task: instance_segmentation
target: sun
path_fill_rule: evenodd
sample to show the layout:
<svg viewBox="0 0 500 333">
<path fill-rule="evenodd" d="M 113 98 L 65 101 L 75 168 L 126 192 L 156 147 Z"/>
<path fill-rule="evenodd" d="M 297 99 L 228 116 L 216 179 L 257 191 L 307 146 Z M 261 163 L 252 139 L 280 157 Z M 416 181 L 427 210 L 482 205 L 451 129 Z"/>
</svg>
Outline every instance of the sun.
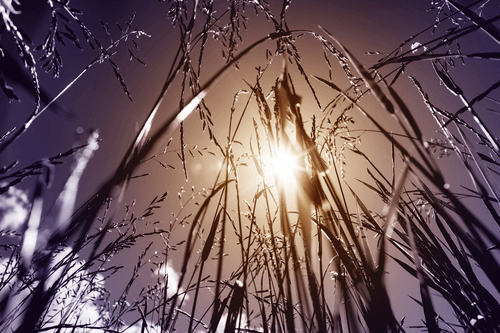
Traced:
<svg viewBox="0 0 500 333">
<path fill-rule="evenodd" d="M 292 154 L 291 152 L 282 150 L 278 150 L 275 154 L 271 159 L 271 165 L 272 173 L 276 181 L 278 181 L 282 184 L 286 186 L 295 185 L 295 180 L 296 172 L 298 168 L 297 161 L 297 157 Z"/>
</svg>

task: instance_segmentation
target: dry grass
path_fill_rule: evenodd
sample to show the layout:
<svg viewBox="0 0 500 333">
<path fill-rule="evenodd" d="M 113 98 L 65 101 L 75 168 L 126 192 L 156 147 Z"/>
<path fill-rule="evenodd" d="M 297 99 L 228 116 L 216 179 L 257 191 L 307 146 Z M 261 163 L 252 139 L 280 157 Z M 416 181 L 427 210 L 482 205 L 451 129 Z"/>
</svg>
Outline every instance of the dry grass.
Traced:
<svg viewBox="0 0 500 333">
<path fill-rule="evenodd" d="M 21 168 L 13 162 L 0 170 L 0 213 L 3 245 L 0 280 L 0 328 L 19 332 L 101 331 L 274 332 L 397 332 L 423 330 L 435 332 L 500 332 L 499 290 L 500 286 L 498 183 L 500 152 L 495 130 L 483 117 L 485 101 L 494 101 L 498 82 L 471 98 L 471 87 L 457 83 L 455 60 L 476 59 L 485 63 L 499 59 L 498 53 L 480 50 L 462 55 L 459 43 L 480 31 L 499 44 L 500 34 L 494 24 L 498 18 L 482 19 L 477 10 L 492 4 L 479 1 L 466 8 L 450 0 L 434 2 L 438 22 L 407 40 L 368 69 L 327 28 L 315 32 L 290 30 L 286 18 L 287 1 L 275 8 L 264 2 L 231 1 L 226 11 L 214 11 L 214 2 L 169 2 L 171 23 L 182 32 L 177 54 L 158 97 L 116 171 L 82 207 L 74 209 L 79 182 L 86 165 L 99 145 L 98 132 L 91 133 L 87 144 Z M 199 191 L 170 188 L 158 194 L 148 192 L 138 199 L 147 207 L 138 215 L 139 205 L 123 203 L 132 180 L 152 176 L 137 169 L 154 166 L 189 180 L 190 161 L 218 161 L 220 166 L 208 188 Z M 229 125 L 222 131 L 215 129 L 209 105 L 223 74 L 246 61 L 252 52 L 275 43 L 274 51 L 266 50 L 266 61 L 251 78 L 245 77 L 246 90 L 232 91 L 233 103 L 225 116 Z M 79 47 L 78 33 L 100 53 L 75 80 L 96 64 L 108 61 L 125 93 L 131 95 L 111 55 L 114 47 L 131 37 L 145 34 L 132 28 L 133 18 L 107 48 L 103 46 L 78 17 L 80 12 L 56 1 L 51 7 L 55 17 L 79 26 L 77 34 L 70 27 L 63 35 Z M 420 77 L 410 77 L 429 113 L 417 116 L 417 106 L 407 104 L 397 91 L 405 69 L 424 62 L 430 63 L 434 81 L 442 85 L 464 105 L 458 110 L 443 110 Z M 0 152 L 29 133 L 29 126 L 45 110 L 39 108 L 38 67 L 21 34 L 9 19 L 8 2 L 1 2 L 4 23 L 20 47 L 20 54 L 34 77 L 36 108 L 25 124 L 1 137 Z M 44 193 L 60 162 L 74 157 L 74 168 L 51 213 L 43 216 Z M 226 64 L 202 85 L 200 79 L 208 44 L 221 41 Z M 329 72 L 329 77 L 310 75 L 300 41 L 308 38 L 324 48 L 320 59 Z M 269 19 L 276 28 L 249 46 L 242 42 L 243 28 L 251 30 L 250 9 Z M 49 69 L 57 76 L 61 61 L 57 53 L 58 25 L 52 22 L 47 40 L 40 48 Z M 207 148 L 188 148 L 189 116 L 197 112 L 211 146 Z M 456 157 L 462 174 L 470 177 L 473 189 L 454 184 L 437 157 L 450 158 Z M 178 111 L 162 122 L 156 119 L 168 91 L 181 80 Z M 410 280 L 418 292 L 413 296 L 393 294 L 386 272 Z M 15 187 L 29 177 L 37 178 L 30 203 Z M 418 305 L 419 313 L 407 313 L 409 325 L 394 315 L 407 302 Z M 421 119 L 434 119 L 439 129 L 436 139 L 430 139 Z M 179 133 L 178 145 L 158 150 L 157 143 Z M 302 111 L 304 96 L 309 96 L 322 112 Z M 378 152 L 365 150 L 359 141 L 376 137 Z M 286 153 L 293 167 L 288 172 L 273 159 Z M 346 77 L 333 80 L 334 59 Z M 19 210 L 22 217 L 16 229 L 12 212 Z M 169 156 L 178 156 L 182 170 L 177 170 Z M 55 221 L 47 232 L 39 227 L 49 219 Z M 279 77 L 268 77 L 276 66 L 282 68 Z M 155 277 L 146 284 L 140 275 L 147 273 Z M 354 119 L 361 119 L 366 128 L 355 127 Z M 347 170 L 361 164 L 353 178 Z M 388 151 L 385 161 L 376 155 Z M 122 281 L 117 293 L 114 281 Z M 160 212 L 167 208 L 168 219 Z"/>
</svg>

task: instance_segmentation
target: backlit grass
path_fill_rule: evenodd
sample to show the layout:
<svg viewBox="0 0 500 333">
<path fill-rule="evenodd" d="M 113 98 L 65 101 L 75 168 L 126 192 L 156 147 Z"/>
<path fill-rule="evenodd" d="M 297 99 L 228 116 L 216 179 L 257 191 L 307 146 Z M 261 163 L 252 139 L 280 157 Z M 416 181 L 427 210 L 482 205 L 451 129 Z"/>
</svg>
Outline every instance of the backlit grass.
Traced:
<svg viewBox="0 0 500 333">
<path fill-rule="evenodd" d="M 0 325 L 2 331 L 223 332 L 500 332 L 499 288 L 500 284 L 498 186 L 500 151 L 496 128 L 485 114 L 498 106 L 498 83 L 485 72 L 467 73 L 470 60 L 488 64 L 499 59 L 499 52 L 479 49 L 463 52 L 471 37 L 486 36 L 498 48 L 500 34 L 496 25 L 499 16 L 479 15 L 493 4 L 480 0 L 466 7 L 452 0 L 432 2 L 437 21 L 400 44 L 390 54 L 378 54 L 372 65 L 346 47 L 348 36 L 338 36 L 327 27 L 294 31 L 294 22 L 287 22 L 287 6 L 294 6 L 286 0 L 279 4 L 262 1 L 231 1 L 169 2 L 168 29 L 176 29 L 179 36 L 175 59 L 153 104 L 141 107 L 148 110 L 135 135 L 118 138 L 130 143 L 124 156 L 110 156 L 119 165 L 80 208 L 75 202 L 87 164 L 97 154 L 103 129 L 88 132 L 88 142 L 53 157 L 21 164 L 10 160 L 0 171 L 0 230 L 1 234 L 0 291 Z M 142 62 L 135 47 L 146 34 L 133 28 L 133 16 L 115 39 L 103 23 L 111 42 L 107 45 L 92 34 L 80 18 L 82 13 L 65 2 L 48 2 L 53 18 L 46 41 L 38 49 L 43 60 L 36 61 L 28 42 L 11 19 L 17 5 L 1 1 L 5 38 L 13 38 L 35 84 L 34 111 L 26 121 L 0 138 L 0 153 L 15 146 L 44 111 L 40 106 L 39 70 L 46 67 L 56 76 L 62 63 L 57 49 L 67 42 L 95 49 L 97 56 L 60 94 L 64 94 L 91 66 L 110 64 L 121 88 L 130 99 L 132 94 L 112 55 L 119 45 L 130 43 L 130 59 Z M 74 164 L 51 210 L 46 193 L 54 177 L 62 177 L 59 163 Z M 274 29 L 246 43 L 256 13 L 266 18 Z M 262 65 L 242 73 L 241 87 L 224 85 L 230 76 L 254 59 L 262 59 Z M 484 76 L 485 90 L 467 84 L 467 75 Z M 208 57 L 221 57 L 226 65 L 206 70 Z M 406 101 L 399 87 L 411 87 L 419 101 Z M 3 78 L 4 93 L 12 100 L 15 93 Z M 173 103 L 177 110 L 167 115 L 159 109 Z M 317 46 L 323 53 L 311 53 L 301 42 Z M 459 110 L 442 102 L 450 97 L 457 100 Z M 311 71 L 312 63 L 322 63 L 323 74 Z M 219 55 L 204 52 L 214 45 L 223 50 Z M 204 145 L 191 146 L 193 136 Z M 443 168 L 449 158 L 455 165 Z M 33 184 L 26 195 L 24 184 Z M 412 288 L 401 293 L 401 284 Z M 416 76 L 424 64 L 428 70 Z"/>
</svg>

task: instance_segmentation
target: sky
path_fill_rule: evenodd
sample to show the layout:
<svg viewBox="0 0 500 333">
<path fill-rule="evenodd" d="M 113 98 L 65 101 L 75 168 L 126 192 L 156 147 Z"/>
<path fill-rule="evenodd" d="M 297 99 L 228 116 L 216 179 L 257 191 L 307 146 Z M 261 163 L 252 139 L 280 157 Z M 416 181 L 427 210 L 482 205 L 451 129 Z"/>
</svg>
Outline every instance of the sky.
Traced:
<svg viewBox="0 0 500 333">
<path fill-rule="evenodd" d="M 136 56 L 148 65 L 143 66 L 137 62 L 127 62 L 128 52 L 122 48 L 117 50 L 116 61 L 131 93 L 133 102 L 124 94 L 109 64 L 95 66 L 89 70 L 59 98 L 58 103 L 68 116 L 60 116 L 55 112 L 47 112 L 36 121 L 30 135 L 20 138 L 19 147 L 33 147 L 29 159 L 38 159 L 56 154 L 68 149 L 68 143 L 77 140 L 76 129 L 99 129 L 103 141 L 87 172 L 93 175 L 93 184 L 98 184 L 112 172 L 120 160 L 106 158 L 111 151 L 121 157 L 152 106 L 175 54 L 178 33 L 165 18 L 169 4 L 151 1 L 146 4 L 137 1 L 86 1 L 81 3 L 70 2 L 84 13 L 82 19 L 92 33 L 106 43 L 109 38 L 104 32 L 100 22 L 107 22 L 110 27 L 111 35 L 116 37 L 119 33 L 115 23 L 124 25 L 133 13 L 137 13 L 132 27 L 143 30 L 151 36 L 138 38 Z M 424 12 L 429 4 L 410 1 L 378 1 L 375 9 L 370 1 L 294 1 L 287 14 L 291 26 L 295 29 L 304 29 L 319 32 L 320 25 L 333 33 L 351 50 L 371 64 L 372 58 L 362 55 L 368 51 L 388 52 L 412 34 L 428 26 L 434 19 L 433 14 Z M 39 74 L 43 89 L 51 96 L 55 96 L 79 74 L 95 57 L 96 53 L 83 43 L 83 52 L 71 45 L 59 48 L 63 61 L 60 77 L 56 81 L 46 74 Z M 20 24 L 37 46 L 44 40 L 50 20 L 48 8 L 37 1 L 22 1 L 23 15 L 19 17 Z M 7 111 L 1 128 L 3 132 L 17 125 L 30 114 L 32 105 L 28 103 L 9 103 L 1 96 Z M 262 16 L 255 19 L 254 28 L 245 32 L 245 40 L 252 41 L 268 33 L 272 26 Z M 219 91 L 224 92 L 223 84 L 237 85 L 244 89 L 246 85 L 239 79 L 254 68 L 250 62 L 241 72 L 226 75 Z M 0 157 L 7 162 L 18 159 L 25 154 L 25 150 L 13 147 Z M 310 55 L 305 61 L 310 65 L 315 75 L 321 76 L 325 69 L 317 66 Z M 165 102 L 161 113 L 168 114 L 178 107 Z M 21 88 L 19 93 L 22 101 L 34 100 L 32 96 Z M 196 136 L 192 136 L 190 144 L 196 145 Z M 207 66 L 206 79 L 210 69 L 217 66 Z M 313 41 L 309 38 L 305 43 L 306 47 Z M 272 5 L 281 3 L 281 1 L 270 1 Z M 220 52 L 220 48 L 212 50 L 216 54 Z M 316 52 L 322 52 L 316 43 Z M 281 66 L 275 66 L 275 71 L 279 71 Z M 228 98 L 225 108 L 232 101 Z M 92 184 L 87 190 L 92 193 Z M 178 92 L 171 92 L 171 98 Z"/>
<path fill-rule="evenodd" d="M 24 166 L 42 158 L 54 156 L 79 143 L 84 143 L 90 130 L 99 129 L 101 141 L 82 178 L 76 206 L 85 202 L 114 171 L 153 105 L 174 58 L 179 39 L 178 30 L 173 28 L 167 16 L 169 4 L 161 1 L 72 0 L 70 5 L 85 13 L 79 17 L 104 46 L 120 35 L 116 23 L 124 27 L 132 14 L 136 12 L 132 27 L 148 34 L 134 40 L 139 48 L 133 52 L 141 61 L 130 60 L 127 48 L 134 49 L 130 39 L 121 43 L 114 58 L 131 94 L 132 102 L 125 94 L 110 65 L 106 63 L 93 65 L 58 99 L 55 107 L 41 115 L 24 135 L 0 155 L 0 167 L 19 159 L 19 166 Z M 380 55 L 366 55 L 367 52 L 389 53 L 411 36 L 432 25 L 437 17 L 435 11 L 425 11 L 431 6 L 430 1 L 392 0 L 374 1 L 360 0 L 318 1 L 294 0 L 286 14 L 290 29 L 302 29 L 322 33 L 320 26 L 329 31 L 367 67 L 375 63 Z M 137 174 L 150 173 L 148 177 L 133 179 L 123 202 L 129 205 L 136 200 L 136 213 L 142 212 L 153 198 L 168 189 L 171 193 L 166 205 L 162 209 L 165 221 L 176 219 L 171 215 L 179 213 L 183 216 L 195 208 L 183 208 L 178 203 L 178 196 L 187 201 L 191 192 L 199 193 L 213 185 L 213 177 L 219 168 L 220 152 L 209 141 L 198 120 L 198 115 L 194 114 L 185 122 L 185 146 L 195 155 L 205 153 L 205 157 L 189 158 L 189 180 L 185 180 L 176 150 L 180 145 L 177 131 L 167 153 L 161 154 L 170 137 L 160 140 L 153 152 L 160 155 L 153 160 L 146 162 L 138 168 Z M 265 50 L 275 47 L 272 41 L 255 49 L 240 65 L 240 71 L 233 68 L 217 83 L 210 95 L 216 134 L 221 138 L 227 137 L 228 114 L 235 90 L 248 88 L 242 79 L 255 80 L 255 67 L 265 62 Z M 75 23 L 70 26 L 78 33 L 83 51 L 69 43 L 60 49 L 63 65 L 59 78 L 55 79 L 40 71 L 39 76 L 42 89 L 49 96 L 55 96 L 72 82 L 97 55 L 84 41 Z M 4 60 L 0 69 L 11 81 L 21 100 L 9 103 L 6 97 L 0 94 L 0 135 L 15 126 L 19 127 L 33 110 L 33 93 L 14 63 L 8 64 Z M 426 112 L 419 93 L 406 76 L 419 74 L 426 88 L 440 98 L 436 103 L 452 109 L 459 108 L 456 98 L 447 92 L 446 88 L 432 80 L 435 76 L 428 62 L 407 69 L 397 92 L 420 113 Z M 34 45 L 42 44 L 50 24 L 50 13 L 45 2 L 37 0 L 21 1 L 20 15 L 11 15 L 12 19 L 31 39 Z M 485 90 L 499 74 L 499 66 L 487 67 L 471 59 L 467 64 L 469 73 L 457 79 L 474 87 L 469 98 Z M 296 43 L 302 49 L 303 65 L 314 75 L 327 78 L 328 70 L 324 64 L 322 50 L 312 37 L 305 37 Z M 261 15 L 257 18 L 248 7 L 250 21 L 238 50 L 273 31 L 273 26 Z M 52 187 L 48 191 L 44 210 L 48 213 L 70 172 L 70 160 L 57 167 Z M 200 81 L 205 82 L 224 62 L 221 58 L 221 45 L 214 43 L 206 49 L 206 61 Z M 179 82 L 176 82 L 161 107 L 155 124 L 160 123 L 178 109 Z M 465 53 L 477 50 L 496 50 L 489 38 L 479 33 L 461 47 Z M 304 113 L 310 116 L 321 112 L 303 82 L 297 85 L 303 89 Z M 262 81 L 264 93 L 268 93 L 281 69 L 281 62 L 277 61 L 270 69 L 268 78 Z M 434 135 L 435 126 L 426 117 L 417 115 L 417 119 L 426 131 L 428 137 Z M 15 55 L 14 43 L 3 34 L 0 44 L 4 52 Z M 454 159 L 441 162 L 443 167 L 450 170 L 451 178 L 461 177 L 460 171 L 453 171 Z M 485 116 L 494 131 L 499 123 L 498 114 L 491 112 Z M 243 177 L 242 184 L 254 185 L 255 170 L 250 169 Z M 368 135 L 365 149 L 377 151 L 379 143 Z M 483 13 L 487 17 L 499 11 L 499 5 L 492 2 Z M 33 176 L 19 186 L 30 194 L 35 180 Z M 241 132 L 243 141 L 253 132 L 253 126 L 245 124 Z M 347 171 L 349 180 L 356 178 L 358 171 L 355 167 Z M 410 287 L 402 283 L 392 289 L 402 293 Z M 268 0 L 272 8 L 279 8 L 282 1 Z M 179 269 L 175 256 L 168 269 Z M 109 24 L 110 37 L 103 29 L 101 21 Z M 115 258 L 117 264 L 127 263 L 128 257 Z M 367 124 L 366 120 L 359 119 L 357 125 L 360 129 Z M 218 1 L 220 11 L 224 10 L 226 1 Z M 117 281 L 117 285 L 108 288 L 118 290 L 123 282 Z M 320 93 L 327 89 L 314 82 Z M 491 103 L 485 106 L 498 110 L 498 105 Z M 347 88 L 348 81 L 343 81 L 340 87 Z M 210 156 L 209 151 L 218 154 L 217 158 Z M 341 75 L 341 70 L 336 67 L 336 74 Z M 486 75 L 474 75 L 480 71 Z M 471 1 L 460 1 L 465 5 Z M 397 310 L 398 315 L 405 311 Z"/>
</svg>

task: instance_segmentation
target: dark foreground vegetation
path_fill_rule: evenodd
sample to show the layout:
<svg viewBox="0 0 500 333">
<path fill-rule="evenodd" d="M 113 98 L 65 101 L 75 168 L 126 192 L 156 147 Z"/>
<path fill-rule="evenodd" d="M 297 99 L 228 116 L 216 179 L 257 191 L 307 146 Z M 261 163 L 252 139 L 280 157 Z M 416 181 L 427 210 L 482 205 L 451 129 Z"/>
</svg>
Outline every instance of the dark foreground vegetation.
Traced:
<svg viewBox="0 0 500 333">
<path fill-rule="evenodd" d="M 123 156 L 108 157 L 117 162 L 115 171 L 91 194 L 79 180 L 101 144 L 99 137 L 107 128 L 85 132 L 88 142 L 41 160 L 30 160 L 28 146 L 21 162 L 2 160 L 0 175 L 0 327 L 2 332 L 384 332 L 500 332 L 500 228 L 499 199 L 500 145 L 495 119 L 500 104 L 498 67 L 500 38 L 498 3 L 480 0 L 466 6 L 455 0 L 433 1 L 429 10 L 437 21 L 397 45 L 392 53 L 371 52 L 363 58 L 346 48 L 348 36 L 338 36 L 326 26 L 311 31 L 294 29 L 295 22 L 287 20 L 288 1 L 192 1 L 165 1 L 170 9 L 165 29 L 175 30 L 179 36 L 170 69 L 153 104 L 139 107 L 149 110 L 135 136 L 120 137 L 130 145 Z M 147 33 L 135 29 L 133 17 L 115 33 L 102 23 L 112 42 L 99 40 L 85 25 L 88 14 L 76 9 L 78 1 L 47 0 L 52 16 L 45 40 L 36 48 L 18 26 L 22 19 L 15 2 L 0 1 L 3 40 L 14 40 L 17 50 L 3 50 L 23 62 L 35 100 L 31 117 L 0 136 L 0 155 L 31 134 L 31 126 L 59 105 L 40 90 L 39 77 L 46 71 L 58 77 L 63 60 L 59 50 L 65 47 L 93 48 L 95 57 L 74 80 L 80 80 L 92 66 L 111 66 L 126 97 L 134 97 L 115 59 L 115 52 L 129 52 L 130 59 L 142 63 L 139 45 Z M 131 188 L 158 176 L 172 180 L 160 190 L 149 186 L 130 197 Z M 7 98 L 16 104 L 16 89 L 3 72 L 0 83 Z M 52 180 L 68 177 L 55 199 L 46 199 Z M 241 77 L 243 86 L 232 91 L 224 82 L 231 75 Z M 243 76 L 237 69 L 258 58 L 265 61 Z M 256 17 L 267 19 L 269 32 L 253 32 Z M 491 49 L 467 47 L 477 38 L 488 38 Z M 201 165 L 205 176 L 187 185 L 196 165 Z M 197 132 L 203 145 L 194 147 L 185 143 Z M 173 103 L 177 110 L 166 117 L 159 108 Z M 221 85 L 231 107 L 220 108 Z M 213 56 L 223 63 L 219 68 L 206 68 Z M 414 93 L 411 103 L 403 97 L 401 87 Z M 427 68 L 420 76 L 406 74 L 414 68 Z M 82 204 L 77 201 L 79 189 L 89 198 Z M 323 75 L 309 69 L 322 62 Z M 484 88 L 468 84 L 480 76 Z M 320 52 L 307 51 L 314 44 Z M 222 118 L 224 126 L 213 125 Z"/>
</svg>

